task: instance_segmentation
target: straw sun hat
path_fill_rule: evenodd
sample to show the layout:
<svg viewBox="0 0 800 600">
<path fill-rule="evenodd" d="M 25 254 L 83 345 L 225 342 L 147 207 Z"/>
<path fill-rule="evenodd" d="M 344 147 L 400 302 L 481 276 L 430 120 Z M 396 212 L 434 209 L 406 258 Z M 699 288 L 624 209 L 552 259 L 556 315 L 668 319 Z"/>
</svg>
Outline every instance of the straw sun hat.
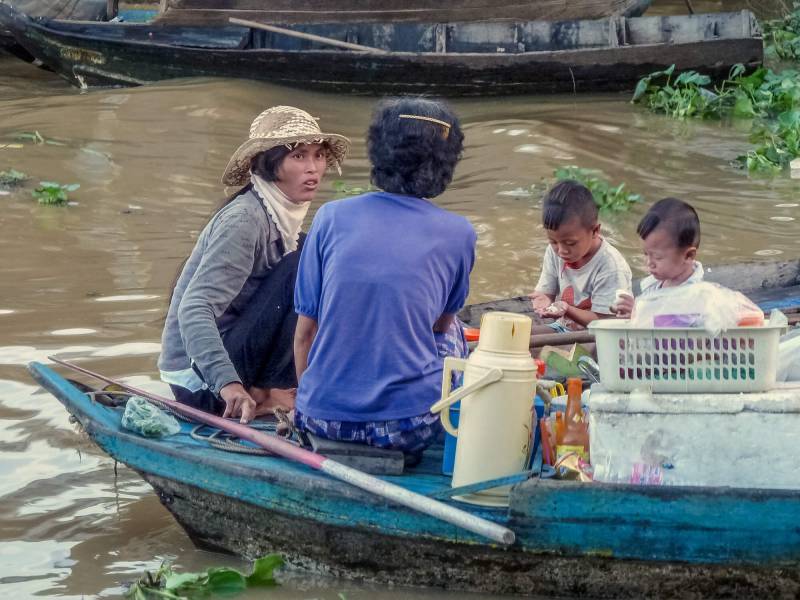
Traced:
<svg viewBox="0 0 800 600">
<path fill-rule="evenodd" d="M 233 154 L 222 177 L 223 185 L 238 186 L 246 184 L 250 178 L 250 170 L 252 159 L 260 153 L 281 145 L 285 145 L 292 148 L 297 144 L 327 143 L 330 148 L 327 161 L 328 167 L 338 169 L 349 149 L 350 140 L 344 136 L 322 132 L 315 118 L 305 111 L 290 106 L 275 106 L 266 110 L 256 117 L 250 127 L 249 137 Z"/>
</svg>

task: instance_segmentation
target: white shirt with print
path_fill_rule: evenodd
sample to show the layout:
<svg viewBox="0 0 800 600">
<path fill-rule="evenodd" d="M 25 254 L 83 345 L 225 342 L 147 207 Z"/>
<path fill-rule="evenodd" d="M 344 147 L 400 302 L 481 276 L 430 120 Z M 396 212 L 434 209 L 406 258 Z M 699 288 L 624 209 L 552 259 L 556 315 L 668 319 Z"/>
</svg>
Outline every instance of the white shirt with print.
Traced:
<svg viewBox="0 0 800 600">
<path fill-rule="evenodd" d="M 597 252 L 586 264 L 579 268 L 569 267 L 563 259 L 559 258 L 550 244 L 546 249 L 541 274 L 535 290 L 551 296 L 556 300 L 562 300 L 579 309 L 590 310 L 599 314 L 611 314 L 610 308 L 615 301 L 616 291 L 620 289 L 632 292 L 632 275 L 630 267 L 621 253 L 604 239 Z M 578 327 L 571 319 L 561 318 L 562 324 L 571 329 Z"/>
</svg>

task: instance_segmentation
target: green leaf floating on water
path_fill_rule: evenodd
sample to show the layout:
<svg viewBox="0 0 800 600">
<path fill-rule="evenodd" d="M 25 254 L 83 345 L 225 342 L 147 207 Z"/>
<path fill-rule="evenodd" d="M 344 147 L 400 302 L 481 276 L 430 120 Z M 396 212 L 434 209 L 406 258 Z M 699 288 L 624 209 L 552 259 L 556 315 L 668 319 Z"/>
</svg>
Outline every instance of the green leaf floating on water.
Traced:
<svg viewBox="0 0 800 600">
<path fill-rule="evenodd" d="M 29 178 L 25 173 L 11 168 L 11 169 L 0 171 L 0 184 L 8 186 L 12 186 L 17 185 Z"/>
<path fill-rule="evenodd" d="M 39 186 L 30 193 L 38 200 L 40 204 L 51 205 L 59 205 L 66 204 L 69 199 L 68 193 L 76 190 L 81 186 L 78 184 L 70 184 L 62 185 L 57 182 L 47 181 L 41 181 Z"/>
<path fill-rule="evenodd" d="M 555 170 L 554 174 L 557 180 L 575 180 L 587 187 L 591 192 L 596 204 L 600 210 L 619 212 L 627 210 L 634 204 L 642 201 L 642 195 L 628 192 L 625 188 L 625 182 L 613 187 L 604 177 L 601 171 L 593 169 L 588 169 L 575 166 L 567 166 Z"/>
<path fill-rule="evenodd" d="M 223 596 L 233 596 L 249 588 L 278 585 L 273 572 L 285 563 L 279 555 L 274 554 L 257 559 L 253 565 L 253 572 L 248 576 L 235 569 L 227 567 L 211 567 L 204 572 L 188 573 L 175 573 L 168 564 L 163 564 L 155 574 L 146 572 L 143 577 L 132 585 L 127 594 L 127 598 L 137 600 L 146 600 L 160 598 L 166 598 L 176 600 L 186 598 L 190 599 Z"/>
</svg>

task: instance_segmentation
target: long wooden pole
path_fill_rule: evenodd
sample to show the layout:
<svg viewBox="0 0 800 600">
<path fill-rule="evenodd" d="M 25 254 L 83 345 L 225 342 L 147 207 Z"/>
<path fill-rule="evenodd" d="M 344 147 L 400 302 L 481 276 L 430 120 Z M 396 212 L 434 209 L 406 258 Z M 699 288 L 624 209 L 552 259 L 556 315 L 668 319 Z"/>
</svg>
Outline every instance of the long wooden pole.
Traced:
<svg viewBox="0 0 800 600">
<path fill-rule="evenodd" d="M 272 25 L 265 24 L 260 22 L 230 17 L 229 22 L 233 24 L 259 29 L 288 36 L 346 49 L 372 53 L 387 54 L 387 51 L 379 48 L 346 42 L 327 37 L 297 31 Z"/>
<path fill-rule="evenodd" d="M 232 422 L 144 390 L 104 376 L 66 361 L 48 356 L 51 361 L 110 384 L 116 385 L 129 392 L 164 405 L 182 415 L 233 434 L 266 449 L 275 454 L 308 466 L 371 493 L 442 520 L 502 544 L 511 545 L 515 540 L 514 531 L 500 525 L 372 476 L 320 455 L 293 445 L 280 438 L 266 434 L 243 424 Z"/>
</svg>

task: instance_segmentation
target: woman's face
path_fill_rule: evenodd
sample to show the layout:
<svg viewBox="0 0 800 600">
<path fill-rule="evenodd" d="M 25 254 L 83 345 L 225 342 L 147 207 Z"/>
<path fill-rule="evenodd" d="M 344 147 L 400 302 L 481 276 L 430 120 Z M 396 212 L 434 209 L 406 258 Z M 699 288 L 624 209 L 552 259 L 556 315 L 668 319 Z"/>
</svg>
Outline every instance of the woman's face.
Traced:
<svg viewBox="0 0 800 600">
<path fill-rule="evenodd" d="M 302 144 L 293 149 L 283 160 L 277 170 L 277 179 L 276 184 L 291 201 L 299 204 L 313 200 L 324 174 L 327 164 L 327 149 L 321 144 Z"/>
</svg>

